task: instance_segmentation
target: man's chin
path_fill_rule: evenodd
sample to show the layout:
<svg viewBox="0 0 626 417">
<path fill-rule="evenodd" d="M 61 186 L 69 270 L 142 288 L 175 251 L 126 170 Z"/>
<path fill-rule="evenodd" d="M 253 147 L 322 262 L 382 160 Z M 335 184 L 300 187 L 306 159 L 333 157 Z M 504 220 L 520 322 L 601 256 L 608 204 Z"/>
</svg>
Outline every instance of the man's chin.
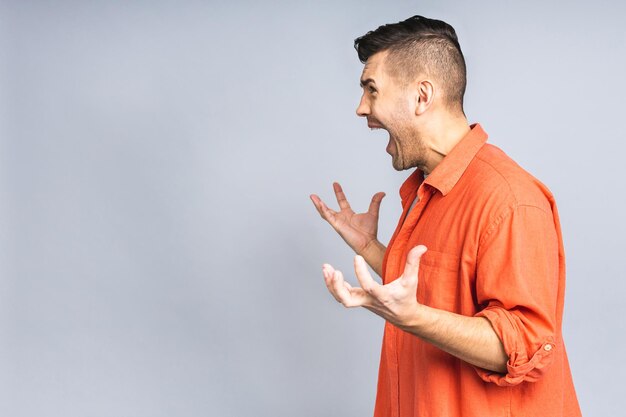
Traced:
<svg viewBox="0 0 626 417">
<path fill-rule="evenodd" d="M 392 156 L 392 164 L 393 168 L 397 171 L 402 171 L 407 169 L 409 168 L 405 167 L 403 163 L 397 158 Z"/>
<path fill-rule="evenodd" d="M 419 168 L 419 165 L 417 164 L 406 163 L 406 161 L 392 155 L 392 164 L 393 168 L 397 171 L 403 171 L 412 169 L 417 168 Z"/>
</svg>

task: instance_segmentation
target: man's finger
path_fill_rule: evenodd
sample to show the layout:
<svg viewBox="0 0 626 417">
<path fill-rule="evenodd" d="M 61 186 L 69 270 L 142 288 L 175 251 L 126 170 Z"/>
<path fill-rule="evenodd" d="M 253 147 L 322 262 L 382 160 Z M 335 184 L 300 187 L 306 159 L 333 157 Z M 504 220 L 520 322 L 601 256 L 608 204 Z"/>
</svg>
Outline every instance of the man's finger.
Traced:
<svg viewBox="0 0 626 417">
<path fill-rule="evenodd" d="M 337 300 L 347 307 L 351 307 L 352 305 L 350 290 L 346 288 L 344 279 L 341 271 L 335 270 L 333 274 L 332 282 L 332 286 L 333 292 Z"/>
<path fill-rule="evenodd" d="M 375 295 L 381 286 L 372 277 L 367 267 L 365 260 L 361 256 L 357 255 L 354 260 L 354 266 L 356 275 L 359 282 L 364 291 L 369 294 Z"/>
<path fill-rule="evenodd" d="M 332 223 L 335 219 L 335 212 L 327 207 L 325 203 L 316 195 L 312 194 L 310 198 L 321 217 L 325 220 Z"/>
<path fill-rule="evenodd" d="M 361 288 L 353 288 L 348 282 L 344 280 L 341 272 L 336 270 L 330 264 L 324 264 L 322 269 L 326 285 L 329 291 L 336 301 L 343 304 L 346 307 L 357 307 L 366 304 L 370 296 L 364 292 Z"/>
<path fill-rule="evenodd" d="M 333 280 L 334 282 L 335 271 L 333 267 L 327 264 L 323 264 L 323 274 L 326 286 L 328 290 L 338 303 L 342 301 L 335 292 Z"/>
<path fill-rule="evenodd" d="M 332 274 L 334 270 L 331 265 L 325 264 L 324 264 L 322 268 L 322 271 L 325 282 L 326 285 L 330 292 L 330 286 L 332 279 Z"/>
<path fill-rule="evenodd" d="M 416 281 L 418 277 L 419 265 L 421 257 L 427 250 L 426 246 L 422 245 L 418 245 L 410 250 L 407 256 L 407 258 L 404 271 L 402 275 L 402 279 L 404 284 L 408 284 L 414 280 Z"/>
<path fill-rule="evenodd" d="M 375 194 L 372 198 L 368 211 L 368 213 L 377 217 L 378 217 L 379 213 L 380 206 L 383 198 L 385 197 L 385 193 L 384 192 L 380 192 Z"/>
<path fill-rule="evenodd" d="M 350 209 L 350 206 L 348 202 L 340 184 L 336 182 L 333 183 L 333 187 L 336 197 L 337 201 L 339 205 L 340 209 Z"/>
<path fill-rule="evenodd" d="M 317 210 L 321 216 L 323 216 L 322 205 L 322 201 L 318 195 L 312 194 L 311 193 L 310 198 L 314 205 Z"/>
</svg>

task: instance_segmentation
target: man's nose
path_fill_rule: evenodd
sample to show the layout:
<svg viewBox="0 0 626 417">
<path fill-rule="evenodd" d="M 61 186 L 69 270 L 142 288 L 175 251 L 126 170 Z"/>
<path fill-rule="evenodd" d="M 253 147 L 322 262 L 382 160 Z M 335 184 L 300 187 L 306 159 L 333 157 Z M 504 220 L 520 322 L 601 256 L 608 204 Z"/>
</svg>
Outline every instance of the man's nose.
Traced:
<svg viewBox="0 0 626 417">
<path fill-rule="evenodd" d="M 369 115 L 370 113 L 370 109 L 369 105 L 366 101 L 365 97 L 363 96 L 362 95 L 359 105 L 356 110 L 356 114 L 361 117 L 365 117 Z"/>
</svg>

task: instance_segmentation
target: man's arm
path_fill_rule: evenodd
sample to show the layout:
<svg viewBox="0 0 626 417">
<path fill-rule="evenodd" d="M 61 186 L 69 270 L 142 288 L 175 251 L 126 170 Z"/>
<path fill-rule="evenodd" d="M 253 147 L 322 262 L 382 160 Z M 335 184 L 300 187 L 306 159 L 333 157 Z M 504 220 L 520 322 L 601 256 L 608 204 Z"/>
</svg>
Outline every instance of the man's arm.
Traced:
<svg viewBox="0 0 626 417">
<path fill-rule="evenodd" d="M 386 246 L 385 246 L 376 239 L 370 242 L 358 255 L 362 256 L 368 265 L 382 278 L 382 268 L 384 256 L 386 250 Z"/>
<path fill-rule="evenodd" d="M 480 317 L 468 317 L 429 307 L 418 303 L 416 298 L 419 264 L 420 258 L 426 251 L 425 246 L 417 246 L 409 252 L 404 272 L 398 279 L 386 285 L 379 285 L 371 276 L 362 257 L 355 256 L 355 271 L 361 288 L 353 287 L 344 280 L 341 272 L 333 269 L 329 264 L 324 265 L 323 272 L 327 287 L 336 300 L 347 307 L 363 306 L 398 327 L 417 336 L 447 352 L 473 365 L 495 372 L 506 373 L 508 358 L 500 340 L 487 319 Z"/>
<path fill-rule="evenodd" d="M 400 325 L 402 329 L 417 336 L 464 361 L 481 368 L 505 374 L 507 370 L 507 363 L 508 359 L 501 341 L 487 319 L 483 317 L 469 317 L 422 305 L 421 312 L 417 313 L 415 322 L 407 325 Z"/>
<path fill-rule="evenodd" d="M 365 260 L 378 275 L 382 277 L 382 264 L 386 248 L 377 238 L 377 230 L 380 204 L 385 194 L 381 192 L 375 194 L 372 198 L 368 211 L 363 213 L 354 213 L 339 183 L 333 183 L 333 188 L 341 211 L 330 210 L 323 201 L 314 193 L 310 197 L 321 217 L 329 223 L 352 249 Z"/>
</svg>

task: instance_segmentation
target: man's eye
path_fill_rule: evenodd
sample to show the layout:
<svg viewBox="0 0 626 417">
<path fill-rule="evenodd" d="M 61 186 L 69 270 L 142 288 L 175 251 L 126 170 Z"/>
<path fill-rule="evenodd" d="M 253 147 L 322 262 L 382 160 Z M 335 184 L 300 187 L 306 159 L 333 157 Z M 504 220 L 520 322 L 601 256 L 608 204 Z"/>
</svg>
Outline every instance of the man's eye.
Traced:
<svg viewBox="0 0 626 417">
<path fill-rule="evenodd" d="M 375 88 L 371 87 L 369 87 L 369 91 L 371 94 L 375 94 L 377 92 Z"/>
</svg>

